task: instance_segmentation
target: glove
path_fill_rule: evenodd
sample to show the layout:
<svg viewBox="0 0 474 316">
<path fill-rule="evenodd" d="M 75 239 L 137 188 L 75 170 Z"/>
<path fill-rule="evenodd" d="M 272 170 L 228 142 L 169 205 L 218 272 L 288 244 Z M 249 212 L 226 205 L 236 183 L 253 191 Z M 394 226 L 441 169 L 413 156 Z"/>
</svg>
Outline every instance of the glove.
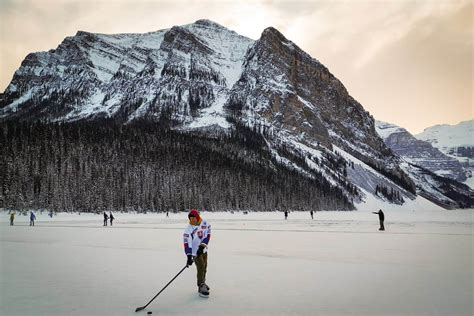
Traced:
<svg viewBox="0 0 474 316">
<path fill-rule="evenodd" d="M 201 244 L 198 249 L 197 252 L 196 256 L 198 257 L 203 254 L 203 252 L 205 248 L 205 246 Z"/>
<path fill-rule="evenodd" d="M 189 266 L 191 266 L 192 265 L 194 260 L 193 261 L 193 256 L 191 255 L 187 255 L 187 261 L 186 265 Z"/>
</svg>

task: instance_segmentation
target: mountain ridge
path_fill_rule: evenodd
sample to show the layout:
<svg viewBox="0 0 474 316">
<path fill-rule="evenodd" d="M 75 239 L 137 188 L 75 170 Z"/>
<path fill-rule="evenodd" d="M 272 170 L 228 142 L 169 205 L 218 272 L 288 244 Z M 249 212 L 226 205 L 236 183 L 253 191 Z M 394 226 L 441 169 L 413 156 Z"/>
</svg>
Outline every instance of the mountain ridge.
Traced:
<svg viewBox="0 0 474 316">
<path fill-rule="evenodd" d="M 393 124 L 380 121 L 376 121 L 376 128 L 379 135 L 383 138 L 385 143 L 398 155 L 402 158 L 402 167 L 411 177 L 415 181 L 417 188 L 417 193 L 439 205 L 448 208 L 456 207 L 458 202 L 460 206 L 466 206 L 470 205 L 470 201 L 473 193 L 467 185 L 461 184 L 467 179 L 466 174 L 468 174 L 459 161 L 451 157 L 444 154 L 438 149 L 433 147 L 430 143 L 417 139 L 404 128 L 398 126 Z M 465 199 L 459 196 L 464 195 Z"/>
<path fill-rule="evenodd" d="M 414 135 L 417 139 L 426 141 L 449 157 L 458 160 L 465 170 L 467 178 L 465 182 L 472 189 L 474 189 L 474 120 L 468 120 L 455 124 L 440 124 L 427 128 L 421 133 Z"/>
<path fill-rule="evenodd" d="M 344 197 L 356 203 L 363 203 L 365 194 L 351 188 L 354 183 L 378 199 L 403 206 L 404 199 L 415 199 L 416 184 L 403 169 L 400 158 L 391 151 L 376 133 L 374 119 L 348 92 L 342 83 L 320 62 L 302 50 L 273 27 L 266 28 L 258 40 L 251 40 L 209 20 L 199 20 L 194 23 L 139 35 L 133 34 L 102 35 L 81 31 L 74 36 L 66 38 L 55 50 L 29 54 L 0 98 L 0 120 L 63 122 L 109 120 L 124 124 L 143 121 L 152 122 L 160 126 L 188 133 L 212 133 L 216 129 L 224 133 L 233 133 L 241 124 L 252 131 L 252 137 L 264 137 L 269 153 L 276 159 L 285 163 L 289 168 L 311 177 L 313 172 L 321 172 L 333 186 L 343 191 Z M 387 192 L 402 192 L 388 196 L 377 195 L 376 185 L 385 186 Z M 348 172 L 349 167 L 357 172 Z"/>
</svg>

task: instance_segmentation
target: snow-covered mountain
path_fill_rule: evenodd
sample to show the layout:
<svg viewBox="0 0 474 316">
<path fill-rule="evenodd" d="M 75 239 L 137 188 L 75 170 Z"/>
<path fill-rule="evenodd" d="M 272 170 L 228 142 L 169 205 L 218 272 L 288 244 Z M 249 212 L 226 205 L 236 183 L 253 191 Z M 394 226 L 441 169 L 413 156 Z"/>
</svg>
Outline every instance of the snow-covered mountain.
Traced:
<svg viewBox="0 0 474 316">
<path fill-rule="evenodd" d="M 414 135 L 417 139 L 425 141 L 429 143 L 434 147 L 438 149 L 446 155 L 459 161 L 462 165 L 466 172 L 467 178 L 465 182 L 467 184 L 472 188 L 474 188 L 474 180 L 473 176 L 474 170 L 474 120 L 468 120 L 455 125 L 450 125 L 446 124 L 433 126 L 425 129 L 422 133 Z"/>
<path fill-rule="evenodd" d="M 341 82 L 320 62 L 306 53 L 272 27 L 265 29 L 258 40 L 251 40 L 209 20 L 199 20 L 194 23 L 144 34 L 126 34 L 110 35 L 79 32 L 74 36 L 68 37 L 54 50 L 29 54 L 15 73 L 12 81 L 0 98 L 0 120 L 31 120 L 71 122 L 107 119 L 122 123 L 144 120 L 187 132 L 234 131 L 237 125 L 245 125 L 264 138 L 268 149 L 276 161 L 309 177 L 322 174 L 329 183 L 343 192 L 347 199 L 356 203 L 363 203 L 370 195 L 380 200 L 401 205 L 408 199 L 415 199 L 415 183 L 402 168 L 400 158 L 391 151 L 377 134 L 373 117 L 355 100 L 350 96 Z"/>
<path fill-rule="evenodd" d="M 459 161 L 444 154 L 429 143 L 417 139 L 405 129 L 394 124 L 380 121 L 376 121 L 376 128 L 377 132 L 382 138 L 387 146 L 391 148 L 395 153 L 401 157 L 404 161 L 401 165 L 402 169 L 409 174 L 416 184 L 417 188 L 417 193 L 436 203 L 440 204 L 444 207 L 456 207 L 459 201 L 456 202 L 458 194 L 468 197 L 473 194 L 468 188 L 458 183 L 466 180 L 465 170 Z"/>
<path fill-rule="evenodd" d="M 451 154 L 450 149 L 462 147 L 467 147 L 471 148 L 474 147 L 474 120 L 470 120 L 461 122 L 455 125 L 444 124 L 432 126 L 427 128 L 421 133 L 414 135 L 417 138 L 431 143 L 434 147 L 438 148 L 444 152 Z"/>
<path fill-rule="evenodd" d="M 192 24 L 144 34 L 124 34 L 114 35 L 96 34 L 79 31 L 75 36 L 67 38 L 53 51 L 28 54 L 5 92 L 0 115 L 11 117 L 45 118 L 49 120 L 68 121 L 109 117 L 127 122 L 139 118 L 147 117 L 154 120 L 165 119 L 184 124 L 190 123 L 202 108 L 214 108 L 216 116 L 226 99 L 228 91 L 239 77 L 247 48 L 253 41 L 210 21 L 201 20 Z"/>
<path fill-rule="evenodd" d="M 402 157 L 407 161 L 415 165 L 417 165 L 429 170 L 440 176 L 447 177 L 463 183 L 466 179 L 465 172 L 459 161 L 442 153 L 441 151 L 433 147 L 430 143 L 417 139 L 405 129 L 393 124 L 380 121 L 376 121 L 376 129 L 378 133 L 383 139 L 386 145 L 392 149 L 396 154 Z"/>
</svg>

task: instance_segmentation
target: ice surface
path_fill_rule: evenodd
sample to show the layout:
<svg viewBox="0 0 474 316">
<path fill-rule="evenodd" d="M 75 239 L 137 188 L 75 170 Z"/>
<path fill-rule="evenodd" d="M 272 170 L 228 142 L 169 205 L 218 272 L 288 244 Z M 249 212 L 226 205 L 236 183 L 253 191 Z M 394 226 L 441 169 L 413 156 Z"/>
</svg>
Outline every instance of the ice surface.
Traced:
<svg viewBox="0 0 474 316">
<path fill-rule="evenodd" d="M 456 211 L 386 210 L 386 232 L 378 232 L 378 217 L 367 210 L 356 212 L 317 212 L 312 221 L 308 212 L 291 212 L 286 222 L 282 213 L 202 213 L 212 225 L 213 232 L 210 244 L 207 282 L 211 288 L 211 298 L 203 299 L 197 295 L 195 266 L 186 270 L 144 311 L 135 314 L 135 309 L 146 304 L 186 263 L 182 243 L 182 232 L 187 222 L 185 213 L 144 215 L 114 213 L 116 220 L 113 227 L 102 227 L 102 215 L 60 213 L 51 219 L 45 213 L 37 215 L 36 227 L 28 227 L 28 216 L 18 216 L 14 227 L 8 226 L 8 213 L 0 212 L 0 315 L 146 315 L 147 310 L 153 311 L 153 315 L 188 315 L 197 313 L 208 315 L 472 315 L 473 285 L 472 210 Z"/>
</svg>

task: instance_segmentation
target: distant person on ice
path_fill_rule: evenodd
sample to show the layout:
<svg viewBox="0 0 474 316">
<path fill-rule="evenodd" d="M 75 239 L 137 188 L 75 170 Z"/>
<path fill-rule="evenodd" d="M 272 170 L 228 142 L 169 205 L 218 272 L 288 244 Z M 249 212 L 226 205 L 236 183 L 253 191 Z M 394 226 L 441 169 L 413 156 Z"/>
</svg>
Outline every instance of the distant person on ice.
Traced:
<svg viewBox="0 0 474 316">
<path fill-rule="evenodd" d="M 15 213 L 13 211 L 10 215 L 10 226 L 13 226 L 14 224 Z"/>
<path fill-rule="evenodd" d="M 102 226 L 107 226 L 108 216 L 106 213 L 106 212 L 103 213 L 104 217 L 104 225 Z"/>
<path fill-rule="evenodd" d="M 211 236 L 211 227 L 208 222 L 201 218 L 199 213 L 195 208 L 188 213 L 189 224 L 186 228 L 183 235 L 185 253 L 187 256 L 187 260 L 186 264 L 188 268 L 191 264 L 196 263 L 197 273 L 197 283 L 199 296 L 208 297 L 210 288 L 206 283 L 207 261 L 208 256 L 207 251 L 208 246 Z"/>
<path fill-rule="evenodd" d="M 285 220 L 287 220 L 288 215 L 288 211 L 286 211 L 284 212 Z"/>
<path fill-rule="evenodd" d="M 314 219 L 313 216 L 314 214 L 312 209 L 310 212 L 310 214 L 312 219 Z"/>
<path fill-rule="evenodd" d="M 31 211 L 30 214 L 30 226 L 34 226 L 34 222 L 36 219 L 36 217 L 33 211 Z"/>
<path fill-rule="evenodd" d="M 379 229 L 380 231 L 384 231 L 385 230 L 384 225 L 384 214 L 382 210 L 381 209 L 377 212 L 371 212 L 374 214 L 378 214 L 380 223 L 380 227 Z"/>
<path fill-rule="evenodd" d="M 113 220 L 115 219 L 112 213 L 110 211 L 109 219 L 110 217 L 110 226 L 114 225 L 113 224 Z"/>
</svg>

